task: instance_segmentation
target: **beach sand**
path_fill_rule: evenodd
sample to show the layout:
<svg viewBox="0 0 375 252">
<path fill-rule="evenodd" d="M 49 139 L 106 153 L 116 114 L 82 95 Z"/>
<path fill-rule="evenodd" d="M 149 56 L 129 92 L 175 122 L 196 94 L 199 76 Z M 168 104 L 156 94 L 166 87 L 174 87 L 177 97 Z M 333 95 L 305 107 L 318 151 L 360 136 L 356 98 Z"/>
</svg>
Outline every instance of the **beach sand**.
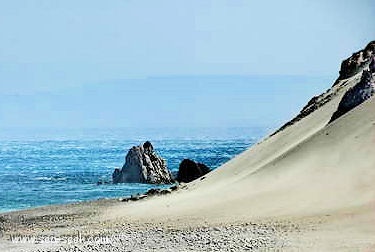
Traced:
<svg viewBox="0 0 375 252">
<path fill-rule="evenodd" d="M 375 99 L 370 99 L 335 121 L 328 124 L 345 91 L 360 80 L 360 73 L 338 83 L 329 92 L 331 100 L 309 115 L 274 135 L 268 137 L 209 174 L 180 188 L 171 194 L 151 197 L 135 202 L 121 202 L 115 199 L 45 207 L 3 214 L 0 218 L 3 237 L 0 243 L 0 251 L 209 251 L 281 250 L 292 251 L 375 251 Z M 37 237 L 39 242 L 20 242 L 10 241 L 16 237 Z M 47 242 L 46 237 L 59 239 L 65 237 L 61 241 Z M 108 237 L 106 241 L 98 239 Z"/>
</svg>

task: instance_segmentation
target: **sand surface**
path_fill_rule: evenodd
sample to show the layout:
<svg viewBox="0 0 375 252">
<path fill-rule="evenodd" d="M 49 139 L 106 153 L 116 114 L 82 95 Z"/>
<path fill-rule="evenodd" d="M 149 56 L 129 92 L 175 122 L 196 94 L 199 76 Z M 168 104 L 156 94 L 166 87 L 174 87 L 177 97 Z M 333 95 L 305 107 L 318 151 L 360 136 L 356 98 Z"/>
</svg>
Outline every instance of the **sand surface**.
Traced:
<svg viewBox="0 0 375 252">
<path fill-rule="evenodd" d="M 332 123 L 328 123 L 345 91 L 359 81 L 360 73 L 348 79 L 343 80 L 330 91 L 334 94 L 332 100 L 308 116 L 273 136 L 268 137 L 203 178 L 189 184 L 168 195 L 157 196 L 134 202 L 121 202 L 117 200 L 104 200 L 60 206 L 52 206 L 10 213 L 1 215 L 0 220 L 3 237 L 0 243 L 0 251 L 205 251 L 238 251 L 253 250 L 312 251 L 375 251 L 375 99 L 370 99 Z M 20 237 L 37 237 L 39 241 L 18 243 L 10 239 Z M 45 241 L 46 236 L 64 240 L 49 243 Z M 111 237 L 110 241 L 88 240 L 100 237 Z"/>
</svg>

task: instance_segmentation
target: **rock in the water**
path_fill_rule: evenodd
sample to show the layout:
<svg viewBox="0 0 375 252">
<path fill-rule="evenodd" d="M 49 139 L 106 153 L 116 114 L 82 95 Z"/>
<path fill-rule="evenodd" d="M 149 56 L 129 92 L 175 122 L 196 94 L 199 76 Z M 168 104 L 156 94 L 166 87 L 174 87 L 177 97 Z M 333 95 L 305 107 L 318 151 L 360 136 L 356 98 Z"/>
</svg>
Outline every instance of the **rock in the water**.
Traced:
<svg viewBox="0 0 375 252">
<path fill-rule="evenodd" d="M 374 84 L 374 79 L 370 71 L 364 70 L 360 82 L 346 92 L 339 104 L 337 111 L 333 115 L 330 121 L 331 122 L 335 120 L 341 116 L 345 114 L 371 97 L 375 93 Z"/>
<path fill-rule="evenodd" d="M 165 160 L 156 154 L 152 145 L 148 140 L 147 142 L 140 146 L 135 146 L 130 149 L 125 159 L 125 163 L 121 169 L 116 169 L 112 175 L 113 183 L 140 183 L 163 184 L 169 184 L 174 182 L 171 173 L 168 168 L 166 164 Z"/>
<path fill-rule="evenodd" d="M 179 167 L 179 170 L 177 176 L 177 181 L 187 183 L 192 181 L 206 174 L 211 171 L 211 169 L 205 165 L 201 163 L 197 163 L 189 159 L 184 159 L 181 163 Z"/>
</svg>

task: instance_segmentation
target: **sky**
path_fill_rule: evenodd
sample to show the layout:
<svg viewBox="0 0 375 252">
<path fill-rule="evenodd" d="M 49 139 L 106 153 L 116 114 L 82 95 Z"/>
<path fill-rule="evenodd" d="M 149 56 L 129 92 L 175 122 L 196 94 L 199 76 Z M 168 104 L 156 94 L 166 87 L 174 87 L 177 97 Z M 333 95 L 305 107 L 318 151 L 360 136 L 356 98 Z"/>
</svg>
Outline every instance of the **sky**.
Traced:
<svg viewBox="0 0 375 252">
<path fill-rule="evenodd" d="M 89 0 L 72 1 L 0 0 L 0 128 L 13 128 L 44 127 L 48 128 L 143 127 L 189 127 L 220 127 L 262 125 L 277 126 L 297 113 L 310 97 L 330 87 L 337 76 L 341 61 L 362 48 L 375 37 L 374 22 L 375 4 L 373 0 L 314 0 L 255 1 L 251 0 L 185 0 L 113 0 L 109 1 Z"/>
</svg>

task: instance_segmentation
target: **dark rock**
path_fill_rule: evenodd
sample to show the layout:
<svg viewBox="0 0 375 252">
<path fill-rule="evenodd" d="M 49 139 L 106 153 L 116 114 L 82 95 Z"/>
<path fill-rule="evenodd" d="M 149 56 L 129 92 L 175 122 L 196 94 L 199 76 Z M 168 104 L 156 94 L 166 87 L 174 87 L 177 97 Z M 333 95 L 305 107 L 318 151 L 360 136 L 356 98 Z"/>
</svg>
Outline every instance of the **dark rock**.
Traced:
<svg viewBox="0 0 375 252">
<path fill-rule="evenodd" d="M 339 104 L 337 111 L 333 115 L 330 121 L 331 122 L 335 120 L 348 112 L 368 99 L 373 96 L 375 92 L 374 85 L 374 79 L 370 71 L 364 70 L 361 78 L 360 82 L 348 90 L 344 95 L 342 99 Z"/>
<path fill-rule="evenodd" d="M 138 201 L 139 200 L 139 196 L 137 195 L 131 195 L 130 199 L 128 200 L 133 201 Z"/>
<path fill-rule="evenodd" d="M 173 191 L 179 190 L 177 189 L 180 188 L 176 185 L 169 188 Z"/>
<path fill-rule="evenodd" d="M 173 193 L 171 192 L 174 191 L 178 190 L 179 186 L 177 185 L 174 186 L 170 187 L 171 188 L 163 189 L 157 189 L 153 188 L 148 190 L 145 195 L 150 196 L 161 195 Z"/>
<path fill-rule="evenodd" d="M 349 78 L 363 70 L 370 61 L 372 57 L 375 53 L 375 41 L 372 41 L 362 50 L 355 53 L 350 57 L 342 62 L 340 71 L 339 80 Z"/>
<path fill-rule="evenodd" d="M 121 202 L 136 201 L 143 199 L 148 197 L 148 195 L 144 194 L 136 194 L 134 195 L 129 196 L 131 197 L 119 198 L 120 203 Z"/>
<path fill-rule="evenodd" d="M 113 183 L 139 183 L 162 184 L 170 184 L 174 182 L 171 173 L 168 168 L 164 159 L 157 155 L 151 143 L 148 141 L 141 146 L 135 146 L 130 149 L 125 159 L 125 163 L 121 170 L 116 168 L 112 175 Z"/>
<path fill-rule="evenodd" d="M 150 189 L 145 193 L 150 196 L 159 194 L 160 193 L 160 189 L 156 189 L 152 188 L 153 189 Z"/>
<path fill-rule="evenodd" d="M 211 171 L 211 169 L 205 165 L 201 163 L 197 163 L 189 159 L 184 159 L 181 163 L 179 167 L 179 170 L 177 176 L 177 181 L 187 183 L 192 181 L 206 174 Z"/>
</svg>

